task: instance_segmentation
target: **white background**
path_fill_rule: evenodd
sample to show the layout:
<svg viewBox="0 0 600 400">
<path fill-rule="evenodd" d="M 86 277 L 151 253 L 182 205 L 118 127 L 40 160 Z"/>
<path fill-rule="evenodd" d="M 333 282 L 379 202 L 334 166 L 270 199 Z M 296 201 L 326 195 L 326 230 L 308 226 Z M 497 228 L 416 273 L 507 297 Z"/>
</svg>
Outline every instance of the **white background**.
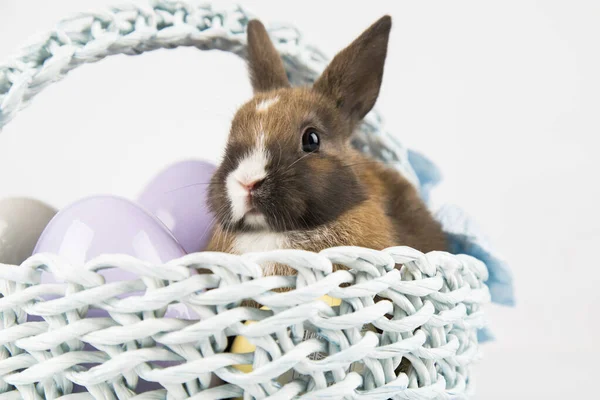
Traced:
<svg viewBox="0 0 600 400">
<path fill-rule="evenodd" d="M 494 306 L 487 307 L 498 341 L 484 346 L 485 358 L 476 368 L 479 399 L 526 399 L 593 398 L 593 380 L 598 371 L 598 323 L 600 267 L 596 253 L 600 245 L 598 136 L 600 132 L 600 3 L 596 1 L 409 2 L 370 1 L 359 4 L 305 0 L 296 2 L 248 1 L 242 3 L 267 21 L 291 21 L 330 57 L 381 15 L 389 12 L 395 19 L 379 107 L 389 126 L 404 143 L 429 155 L 446 173 L 442 193 L 474 215 L 514 269 L 518 306 L 513 309 Z M 228 129 L 228 121 L 238 105 L 251 96 L 243 63 L 230 54 L 202 53 L 194 49 L 178 49 L 131 57 L 119 56 L 77 69 L 65 80 L 45 90 L 0 134 L 0 196 L 31 195 L 60 207 L 86 194 L 112 193 L 134 198 L 147 180 L 162 167 L 181 158 L 196 157 L 217 161 Z M 82 8 L 82 1 L 0 1 L 0 59 L 12 54 L 30 35 L 51 29 L 55 21 Z M 109 5 L 110 1 L 86 1 L 86 7 Z"/>
</svg>

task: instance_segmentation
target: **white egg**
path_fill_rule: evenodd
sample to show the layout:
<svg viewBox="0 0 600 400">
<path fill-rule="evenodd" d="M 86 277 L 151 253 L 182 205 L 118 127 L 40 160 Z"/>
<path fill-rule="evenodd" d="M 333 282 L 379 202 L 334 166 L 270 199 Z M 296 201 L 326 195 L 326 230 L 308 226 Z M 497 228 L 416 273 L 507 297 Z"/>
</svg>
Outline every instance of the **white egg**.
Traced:
<svg viewBox="0 0 600 400">
<path fill-rule="evenodd" d="M 6 198 L 0 200 L 0 263 L 19 265 L 31 255 L 41 234 L 49 222 L 57 212 L 54 208 L 38 200 L 30 198 L 17 198 Z"/>
</svg>

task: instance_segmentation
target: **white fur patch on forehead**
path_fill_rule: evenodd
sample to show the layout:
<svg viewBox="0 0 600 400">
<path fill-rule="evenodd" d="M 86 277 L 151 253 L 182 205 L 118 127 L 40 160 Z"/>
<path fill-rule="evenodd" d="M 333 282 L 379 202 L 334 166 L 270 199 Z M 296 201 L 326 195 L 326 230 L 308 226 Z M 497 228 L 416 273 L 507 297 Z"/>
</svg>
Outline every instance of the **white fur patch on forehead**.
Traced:
<svg viewBox="0 0 600 400">
<path fill-rule="evenodd" d="M 262 151 L 265 151 L 265 133 L 262 126 L 262 122 L 260 125 L 260 129 L 257 133 L 257 141 L 256 145 L 258 149 L 262 149 Z"/>
<path fill-rule="evenodd" d="M 275 95 L 275 97 L 263 100 L 258 103 L 256 107 L 256 111 L 259 112 L 266 112 L 271 106 L 275 104 L 279 101 L 279 97 Z"/>
</svg>

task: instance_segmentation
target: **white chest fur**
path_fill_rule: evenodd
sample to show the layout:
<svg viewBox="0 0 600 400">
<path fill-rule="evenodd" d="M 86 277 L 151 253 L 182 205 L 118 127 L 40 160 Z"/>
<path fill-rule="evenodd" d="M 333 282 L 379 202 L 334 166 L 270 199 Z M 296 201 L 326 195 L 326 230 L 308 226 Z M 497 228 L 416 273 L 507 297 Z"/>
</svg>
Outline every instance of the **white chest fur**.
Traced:
<svg viewBox="0 0 600 400">
<path fill-rule="evenodd" d="M 252 252 L 259 252 L 287 248 L 289 247 L 288 241 L 285 235 L 280 233 L 268 232 L 253 232 L 249 233 L 242 233 L 237 236 L 234 242 L 234 253 L 241 254 Z"/>
</svg>

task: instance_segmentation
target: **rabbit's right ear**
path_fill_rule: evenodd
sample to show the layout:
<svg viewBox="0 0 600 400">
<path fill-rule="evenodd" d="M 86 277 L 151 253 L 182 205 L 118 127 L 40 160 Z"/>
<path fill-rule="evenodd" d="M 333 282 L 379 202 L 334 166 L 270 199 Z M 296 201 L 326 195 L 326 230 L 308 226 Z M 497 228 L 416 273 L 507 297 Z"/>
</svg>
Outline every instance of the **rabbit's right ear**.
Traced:
<svg viewBox="0 0 600 400">
<path fill-rule="evenodd" d="M 356 39 L 353 43 L 337 54 L 314 85 L 314 89 L 335 101 L 338 108 L 342 111 L 354 122 L 360 121 L 373 107 L 377 99 L 382 81 L 388 41 L 392 23 L 390 16 L 384 16 L 372 25 Z"/>
<path fill-rule="evenodd" d="M 248 64 L 252 85 L 255 92 L 262 92 L 290 86 L 284 66 L 281 58 L 270 39 L 264 26 L 259 20 L 251 20 L 248 24 L 247 34 L 248 36 Z"/>
</svg>

